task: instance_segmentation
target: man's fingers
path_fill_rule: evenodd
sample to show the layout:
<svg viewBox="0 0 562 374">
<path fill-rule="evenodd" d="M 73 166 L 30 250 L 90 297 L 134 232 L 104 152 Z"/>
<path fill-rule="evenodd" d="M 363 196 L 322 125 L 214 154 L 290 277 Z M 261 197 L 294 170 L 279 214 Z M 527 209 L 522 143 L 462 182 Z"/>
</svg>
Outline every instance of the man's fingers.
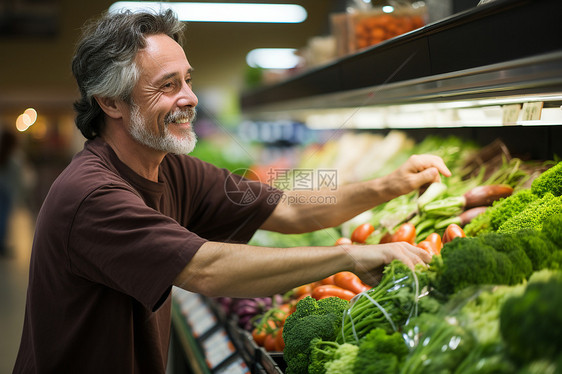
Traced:
<svg viewBox="0 0 562 374">
<path fill-rule="evenodd" d="M 388 243 L 395 246 L 390 250 L 392 251 L 391 256 L 392 258 L 400 260 L 410 268 L 414 270 L 415 265 L 419 263 L 426 264 L 431 262 L 432 257 L 429 253 L 422 249 L 405 242 L 399 242 L 395 243 Z"/>
<path fill-rule="evenodd" d="M 441 157 L 433 155 L 423 154 L 425 155 L 416 155 L 412 156 L 412 162 L 414 167 L 416 171 L 420 172 L 432 168 L 436 168 L 438 172 L 443 175 L 448 177 L 452 175 L 451 172 L 446 165 Z"/>
</svg>

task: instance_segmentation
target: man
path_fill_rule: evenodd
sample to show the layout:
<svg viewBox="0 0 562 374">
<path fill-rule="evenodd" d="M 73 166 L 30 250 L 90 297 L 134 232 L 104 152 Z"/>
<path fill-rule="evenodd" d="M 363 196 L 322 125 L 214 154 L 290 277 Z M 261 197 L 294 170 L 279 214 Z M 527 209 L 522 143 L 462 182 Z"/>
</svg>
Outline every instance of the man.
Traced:
<svg viewBox="0 0 562 374">
<path fill-rule="evenodd" d="M 337 225 L 374 206 L 439 179 L 439 174 L 451 175 L 441 159 L 433 156 L 414 156 L 394 173 L 380 179 L 342 187 L 336 192 L 336 204 L 289 204 L 287 199 L 270 199 L 281 191 L 260 190 L 260 184 L 249 183 L 256 197 L 250 204 L 236 204 L 225 196 L 230 179 L 234 186 L 244 180 L 184 154 L 193 150 L 196 141 L 192 129 L 197 101 L 191 86 L 192 69 L 181 46 L 182 25 L 170 11 L 161 14 L 127 13 L 107 15 L 87 28 L 73 59 L 73 69 L 82 97 L 75 105 L 77 126 L 88 140 L 83 149 L 53 184 L 37 219 L 23 334 L 15 372 L 165 373 L 170 330 L 171 285 L 207 295 L 262 296 L 281 292 L 344 270 L 352 271 L 371 284 L 380 275 L 384 265 L 397 258 L 410 265 L 430 260 L 428 253 L 405 243 L 370 246 L 342 246 L 275 249 L 244 245 L 258 228 L 285 233 L 304 232 Z"/>
</svg>

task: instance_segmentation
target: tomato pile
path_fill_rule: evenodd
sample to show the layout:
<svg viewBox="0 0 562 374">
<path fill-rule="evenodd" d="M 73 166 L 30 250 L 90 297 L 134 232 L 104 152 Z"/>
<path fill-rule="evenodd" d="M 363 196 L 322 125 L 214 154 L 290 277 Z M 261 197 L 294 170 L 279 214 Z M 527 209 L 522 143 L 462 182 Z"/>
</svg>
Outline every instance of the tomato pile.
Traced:
<svg viewBox="0 0 562 374">
<path fill-rule="evenodd" d="M 343 271 L 325 278 L 319 281 L 303 285 L 295 288 L 288 293 L 289 301 L 272 308 L 261 316 L 252 331 L 252 336 L 255 342 L 269 352 L 279 352 L 284 350 L 284 343 L 282 333 L 285 320 L 294 310 L 298 301 L 308 296 L 310 296 L 318 300 L 329 297 L 337 297 L 349 301 L 358 294 L 372 288 L 361 281 L 358 276 L 351 272 Z"/>
<path fill-rule="evenodd" d="M 395 242 L 406 242 L 423 249 L 433 255 L 439 254 L 443 245 L 457 237 L 466 237 L 462 228 L 458 225 L 453 223 L 447 226 L 442 236 L 435 232 L 430 234 L 424 239 L 415 244 L 416 232 L 416 228 L 411 222 L 402 223 L 393 233 L 386 233 L 380 240 L 380 244 Z M 357 243 L 358 244 L 364 244 L 375 229 L 370 223 L 363 223 L 354 230 L 351 235 L 351 240 L 343 237 L 336 241 L 336 245 Z"/>
</svg>

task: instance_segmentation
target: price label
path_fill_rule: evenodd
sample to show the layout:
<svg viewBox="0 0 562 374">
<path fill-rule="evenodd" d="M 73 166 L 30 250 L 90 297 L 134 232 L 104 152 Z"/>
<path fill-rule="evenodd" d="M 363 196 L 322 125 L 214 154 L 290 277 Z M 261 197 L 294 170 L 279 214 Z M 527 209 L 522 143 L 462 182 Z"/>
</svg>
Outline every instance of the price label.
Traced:
<svg viewBox="0 0 562 374">
<path fill-rule="evenodd" d="M 204 334 L 216 325 L 217 321 L 211 309 L 205 304 L 201 304 L 199 308 L 193 309 L 186 316 L 189 324 L 192 329 L 192 334 L 196 337 L 202 336 Z"/>
<path fill-rule="evenodd" d="M 236 350 L 233 344 L 230 340 L 227 333 L 224 329 L 219 329 L 208 337 L 202 342 L 202 346 L 204 351 L 207 363 L 209 368 L 214 368 L 233 354 Z"/>
<path fill-rule="evenodd" d="M 527 102 L 529 103 L 524 103 L 522 109 L 522 121 L 536 121 L 540 120 L 541 116 L 541 112 L 543 107 L 543 102 Z"/>
<path fill-rule="evenodd" d="M 235 361 L 231 363 L 216 371 L 216 374 L 250 374 L 251 372 L 247 365 L 242 358 L 238 357 Z"/>
<path fill-rule="evenodd" d="M 507 125 L 516 123 L 519 117 L 520 111 L 521 113 L 521 108 L 520 104 L 513 104 L 511 105 L 506 105 L 502 106 L 502 124 Z"/>
</svg>

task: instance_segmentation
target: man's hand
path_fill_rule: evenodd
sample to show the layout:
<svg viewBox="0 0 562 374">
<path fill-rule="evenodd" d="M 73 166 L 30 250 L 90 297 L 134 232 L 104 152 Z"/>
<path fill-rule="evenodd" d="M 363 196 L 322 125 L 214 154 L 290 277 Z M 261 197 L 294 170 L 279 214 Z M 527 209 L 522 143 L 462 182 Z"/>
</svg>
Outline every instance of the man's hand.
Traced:
<svg viewBox="0 0 562 374">
<path fill-rule="evenodd" d="M 398 196 L 406 194 L 423 186 L 436 182 L 440 182 L 440 176 L 443 175 L 447 177 L 451 176 L 451 172 L 439 156 L 424 154 L 426 155 L 413 155 L 401 166 L 396 170 L 385 177 L 387 186 Z"/>
<path fill-rule="evenodd" d="M 416 264 L 426 264 L 430 262 L 432 257 L 429 253 L 422 249 L 404 242 L 389 243 L 376 245 L 350 245 L 346 248 L 353 259 L 355 267 L 352 271 L 361 278 L 364 283 L 374 286 L 379 283 L 385 266 L 396 259 L 401 261 L 413 270 Z"/>
</svg>

